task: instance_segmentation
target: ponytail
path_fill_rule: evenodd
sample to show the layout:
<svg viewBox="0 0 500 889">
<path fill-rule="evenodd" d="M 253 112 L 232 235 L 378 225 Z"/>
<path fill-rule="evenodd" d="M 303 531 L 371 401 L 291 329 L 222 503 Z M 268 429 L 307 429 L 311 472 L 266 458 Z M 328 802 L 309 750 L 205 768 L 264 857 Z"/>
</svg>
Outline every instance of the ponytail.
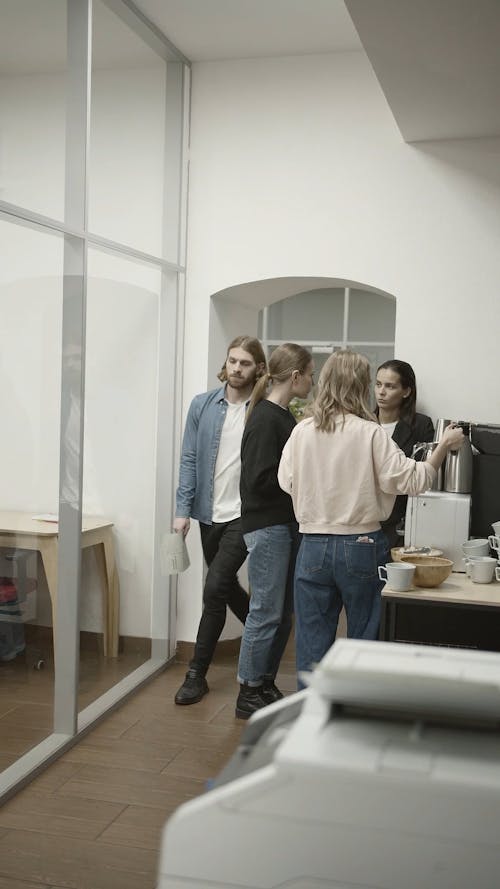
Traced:
<svg viewBox="0 0 500 889">
<path fill-rule="evenodd" d="M 254 408 L 259 402 L 265 398 L 270 378 L 269 374 L 266 370 L 257 380 L 253 389 L 252 395 L 247 409 L 245 422 L 247 422 Z"/>
</svg>

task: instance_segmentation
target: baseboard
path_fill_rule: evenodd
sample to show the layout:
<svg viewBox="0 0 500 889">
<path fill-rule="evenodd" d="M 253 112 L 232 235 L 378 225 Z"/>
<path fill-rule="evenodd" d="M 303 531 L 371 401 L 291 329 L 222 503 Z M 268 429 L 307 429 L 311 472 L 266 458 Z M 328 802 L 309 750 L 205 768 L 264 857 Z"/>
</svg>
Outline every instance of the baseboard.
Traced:
<svg viewBox="0 0 500 889">
<path fill-rule="evenodd" d="M 119 636 L 119 654 L 140 654 L 146 660 L 151 657 L 151 639 L 146 637 Z M 52 648 L 52 628 L 26 623 L 25 628 L 25 636 L 27 644 L 47 650 Z M 87 652 L 97 652 L 102 653 L 103 642 L 101 633 L 86 631 L 80 631 L 80 650 Z"/>
</svg>

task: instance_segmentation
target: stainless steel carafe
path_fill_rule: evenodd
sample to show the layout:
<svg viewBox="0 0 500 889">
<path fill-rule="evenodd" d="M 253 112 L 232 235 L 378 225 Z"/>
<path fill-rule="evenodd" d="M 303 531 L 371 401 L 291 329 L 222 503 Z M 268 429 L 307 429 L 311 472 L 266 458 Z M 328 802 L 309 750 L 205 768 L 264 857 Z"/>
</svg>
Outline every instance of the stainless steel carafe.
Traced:
<svg viewBox="0 0 500 889">
<path fill-rule="evenodd" d="M 444 476 L 444 491 L 452 493 L 470 493 L 472 489 L 473 455 L 470 439 L 470 423 L 459 421 L 458 425 L 462 427 L 465 438 L 460 448 L 456 451 L 449 451 L 445 461 Z"/>
<path fill-rule="evenodd" d="M 413 447 L 411 456 L 413 458 L 417 457 L 421 452 L 422 454 L 421 458 L 424 462 L 430 454 L 436 449 L 439 442 L 436 441 L 432 442 L 428 442 L 416 443 Z M 436 478 L 429 490 L 442 490 L 443 479 L 442 472 L 442 467 L 440 467 L 437 473 Z"/>
<path fill-rule="evenodd" d="M 436 427 L 435 431 L 434 440 L 436 442 L 440 442 L 443 435 L 444 431 L 449 424 L 450 426 L 451 420 L 442 418 L 439 418 L 436 423 Z"/>
</svg>

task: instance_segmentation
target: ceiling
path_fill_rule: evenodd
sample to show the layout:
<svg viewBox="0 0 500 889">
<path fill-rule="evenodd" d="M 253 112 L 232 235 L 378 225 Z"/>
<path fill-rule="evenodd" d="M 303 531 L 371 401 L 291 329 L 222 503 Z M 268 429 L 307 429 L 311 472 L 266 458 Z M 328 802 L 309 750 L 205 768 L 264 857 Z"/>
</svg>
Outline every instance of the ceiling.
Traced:
<svg viewBox="0 0 500 889">
<path fill-rule="evenodd" d="M 361 44 L 343 0 L 134 0 L 135 4 L 190 61 L 203 61 L 298 55 L 361 50 Z"/>
<path fill-rule="evenodd" d="M 405 141 L 500 136 L 500 0 L 345 0 L 242 0 L 135 0 L 135 4 L 192 62 L 365 50 Z"/>
<path fill-rule="evenodd" d="M 94 0 L 94 31 L 93 62 L 94 68 L 138 67 L 162 64 L 152 41 L 149 45 L 132 31 L 122 11 L 135 6 L 192 62 L 343 52 L 366 52 L 405 141 L 500 137 L 500 0 L 313 0 L 123 0 Z M 0 76 L 62 72 L 66 66 L 66 0 L 0 0 L 2 24 L 0 31 Z"/>
</svg>

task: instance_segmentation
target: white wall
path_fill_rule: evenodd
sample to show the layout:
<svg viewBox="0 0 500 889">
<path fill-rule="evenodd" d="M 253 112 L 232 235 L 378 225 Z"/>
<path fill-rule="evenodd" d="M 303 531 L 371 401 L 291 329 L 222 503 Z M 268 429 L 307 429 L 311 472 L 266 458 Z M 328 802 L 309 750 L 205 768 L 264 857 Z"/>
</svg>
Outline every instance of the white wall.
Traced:
<svg viewBox="0 0 500 889">
<path fill-rule="evenodd" d="M 421 406 L 432 415 L 500 423 L 500 401 L 491 396 L 497 374 L 498 334 L 498 283 L 500 279 L 500 141 L 484 140 L 408 145 L 403 142 L 364 53 L 346 54 L 195 64 L 193 68 L 184 410 L 195 393 L 215 385 L 208 336 L 210 325 L 210 295 L 243 282 L 286 276 L 347 279 L 382 290 L 397 297 L 396 355 L 411 362 L 417 373 Z M 189 572 L 180 580 L 178 639 L 194 639 L 201 604 L 201 558 L 197 555 Z M 191 532 L 191 551 L 195 550 L 196 535 Z M 249 333 L 246 315 L 241 322 Z"/>
</svg>

